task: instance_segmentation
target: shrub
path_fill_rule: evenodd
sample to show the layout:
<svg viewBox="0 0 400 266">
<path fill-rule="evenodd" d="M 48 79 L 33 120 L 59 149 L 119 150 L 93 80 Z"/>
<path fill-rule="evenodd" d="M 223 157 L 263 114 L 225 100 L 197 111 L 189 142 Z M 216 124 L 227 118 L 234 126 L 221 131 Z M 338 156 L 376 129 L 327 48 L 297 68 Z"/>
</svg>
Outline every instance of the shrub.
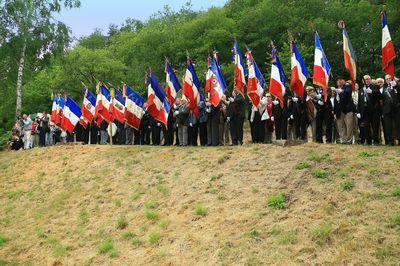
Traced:
<svg viewBox="0 0 400 266">
<path fill-rule="evenodd" d="M 340 185 L 342 189 L 342 190 L 349 191 L 353 189 L 355 185 L 353 180 L 351 179 L 347 179 L 343 181 Z"/>
<path fill-rule="evenodd" d="M 275 195 L 269 197 L 268 200 L 268 206 L 272 207 L 276 209 L 284 209 L 285 207 L 285 195 L 282 193 Z"/>
</svg>

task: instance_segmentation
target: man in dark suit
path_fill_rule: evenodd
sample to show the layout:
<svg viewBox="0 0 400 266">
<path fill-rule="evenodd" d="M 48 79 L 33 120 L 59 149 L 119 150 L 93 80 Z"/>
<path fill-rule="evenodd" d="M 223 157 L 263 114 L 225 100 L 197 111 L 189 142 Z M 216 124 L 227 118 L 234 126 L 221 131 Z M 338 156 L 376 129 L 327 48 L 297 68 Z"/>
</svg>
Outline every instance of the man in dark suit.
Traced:
<svg viewBox="0 0 400 266">
<path fill-rule="evenodd" d="M 374 112 L 374 105 L 373 96 L 374 86 L 371 82 L 371 78 L 368 74 L 363 77 L 364 82 L 364 86 L 358 90 L 358 95 L 357 114 L 358 122 L 360 130 L 360 144 L 365 144 L 371 145 L 372 143 L 373 120 Z"/>
<path fill-rule="evenodd" d="M 381 143 L 381 123 L 383 124 L 382 114 L 383 100 L 383 89 L 384 81 L 381 77 L 376 80 L 376 84 L 372 89 L 372 98 L 371 96 L 372 103 L 374 107 L 374 110 L 372 118 L 372 134 L 373 144 L 376 145 L 380 145 Z"/>
<path fill-rule="evenodd" d="M 339 105 L 341 112 L 340 118 L 337 118 L 337 122 L 339 134 L 341 139 L 341 143 L 346 144 L 352 144 L 353 137 L 354 119 L 354 114 L 355 108 L 354 103 L 352 97 L 352 88 L 351 84 L 347 83 L 343 77 L 337 77 L 337 87 L 335 90 L 339 97 Z"/>
<path fill-rule="evenodd" d="M 228 119 L 230 123 L 230 130 L 232 142 L 232 145 L 243 145 L 243 128 L 245 113 L 244 115 L 245 109 L 245 100 L 242 94 L 235 88 L 232 93 L 232 97 L 229 98 L 228 114 Z"/>
<path fill-rule="evenodd" d="M 393 80 L 393 79 L 390 75 L 386 75 L 385 78 L 386 83 L 383 87 L 383 104 L 382 111 L 384 131 L 385 141 L 385 145 L 394 145 L 393 130 L 394 128 L 398 105 L 398 89 L 397 82 Z"/>
</svg>

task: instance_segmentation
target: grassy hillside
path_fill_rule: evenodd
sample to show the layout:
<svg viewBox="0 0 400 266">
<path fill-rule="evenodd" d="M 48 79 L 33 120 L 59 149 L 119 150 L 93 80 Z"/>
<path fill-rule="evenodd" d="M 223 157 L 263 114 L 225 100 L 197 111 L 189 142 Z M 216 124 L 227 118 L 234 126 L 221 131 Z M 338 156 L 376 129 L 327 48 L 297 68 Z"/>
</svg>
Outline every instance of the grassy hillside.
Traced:
<svg viewBox="0 0 400 266">
<path fill-rule="evenodd" d="M 220 264 L 224 265 L 291 264 L 371 264 L 390 265 L 400 262 L 400 148 L 319 145 L 309 144 L 287 148 L 265 145 L 247 145 L 240 147 L 196 148 L 158 147 L 85 146 L 77 145 L 44 148 L 21 152 L 0 152 L 0 264 L 85 265 L 121 265 L 136 264 L 205 265 Z"/>
</svg>

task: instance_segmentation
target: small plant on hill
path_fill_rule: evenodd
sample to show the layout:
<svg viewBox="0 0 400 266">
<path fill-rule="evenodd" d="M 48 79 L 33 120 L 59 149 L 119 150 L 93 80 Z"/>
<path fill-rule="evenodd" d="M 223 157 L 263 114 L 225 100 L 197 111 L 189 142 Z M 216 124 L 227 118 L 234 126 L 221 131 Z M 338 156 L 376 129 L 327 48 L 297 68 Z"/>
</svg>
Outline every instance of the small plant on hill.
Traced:
<svg viewBox="0 0 400 266">
<path fill-rule="evenodd" d="M 121 215 L 121 216 L 118 217 L 117 222 L 117 228 L 120 229 L 125 229 L 127 227 L 128 223 L 125 217 Z"/>
<path fill-rule="evenodd" d="M 0 235 L 0 246 L 1 246 L 8 242 L 9 240 L 10 239 L 5 236 L 1 234 Z"/>
<path fill-rule="evenodd" d="M 400 226 L 400 213 L 398 213 L 392 217 L 391 221 L 391 225 L 392 227 L 399 226 Z"/>
<path fill-rule="evenodd" d="M 98 252 L 102 254 L 106 253 L 114 249 L 114 246 L 111 240 L 108 241 L 100 245 L 98 249 Z"/>
<path fill-rule="evenodd" d="M 157 232 L 152 232 L 149 236 L 149 240 L 150 244 L 155 245 L 159 243 L 161 239 L 161 235 Z"/>
<path fill-rule="evenodd" d="M 89 219 L 88 216 L 88 212 L 84 209 L 80 212 L 79 216 L 81 224 L 83 225 L 87 224 Z"/>
<path fill-rule="evenodd" d="M 331 237 L 333 233 L 333 227 L 331 223 L 327 222 L 325 224 L 319 227 L 314 228 L 310 233 L 312 240 L 321 245 L 329 241 L 330 241 Z"/>
<path fill-rule="evenodd" d="M 400 197 L 400 186 L 399 186 L 397 187 L 396 187 L 392 193 L 392 196 L 399 197 Z"/>
<path fill-rule="evenodd" d="M 145 203 L 145 207 L 148 209 L 154 209 L 158 206 L 157 202 L 153 201 L 148 201 L 150 202 Z"/>
<path fill-rule="evenodd" d="M 363 152 L 359 152 L 358 156 L 364 158 L 372 157 L 374 155 L 366 151 L 361 151 Z"/>
<path fill-rule="evenodd" d="M 254 239 L 258 239 L 260 238 L 260 234 L 257 230 L 253 228 L 253 229 L 250 230 L 249 235 L 250 237 Z"/>
<path fill-rule="evenodd" d="M 143 242 L 140 238 L 136 237 L 134 239 L 133 237 L 131 244 L 132 242 L 132 245 L 136 248 L 140 247 L 143 243 Z"/>
<path fill-rule="evenodd" d="M 306 162 L 301 162 L 299 163 L 295 166 L 295 170 L 296 169 L 300 170 L 308 168 L 311 166 L 310 163 Z"/>
<path fill-rule="evenodd" d="M 131 239 L 137 236 L 136 235 L 136 234 L 132 232 L 128 231 L 127 232 L 123 232 L 122 235 L 123 238 L 126 239 Z"/>
<path fill-rule="evenodd" d="M 278 193 L 280 194 L 270 196 L 268 199 L 268 206 L 269 206 L 276 209 L 284 209 L 285 207 L 285 195 L 282 193 Z"/>
<path fill-rule="evenodd" d="M 207 209 L 205 207 L 201 206 L 197 206 L 195 210 L 195 213 L 200 216 L 206 216 L 207 214 Z"/>
<path fill-rule="evenodd" d="M 121 207 L 122 203 L 120 199 L 116 199 L 115 198 L 114 203 L 116 207 Z"/>
<path fill-rule="evenodd" d="M 353 189 L 355 185 L 353 180 L 351 179 L 347 179 L 343 181 L 340 185 L 342 189 L 342 190 L 347 191 L 349 191 Z"/>
<path fill-rule="evenodd" d="M 66 246 L 59 244 L 57 245 L 53 248 L 53 255 L 58 257 L 61 256 L 66 256 L 68 252 L 68 248 Z"/>
<path fill-rule="evenodd" d="M 146 218 L 150 220 L 154 220 L 158 219 L 159 215 L 160 214 L 156 211 L 146 211 L 145 214 Z"/>
<path fill-rule="evenodd" d="M 311 152 L 308 158 L 311 161 L 317 162 L 319 163 L 324 161 L 329 162 L 330 160 L 329 154 L 323 154 L 323 155 L 316 152 L 312 152 L 312 154 Z"/>
<path fill-rule="evenodd" d="M 328 174 L 328 172 L 324 169 L 318 168 L 314 168 L 316 169 L 313 169 L 312 173 L 314 177 L 318 178 L 323 179 L 327 178 Z"/>
</svg>

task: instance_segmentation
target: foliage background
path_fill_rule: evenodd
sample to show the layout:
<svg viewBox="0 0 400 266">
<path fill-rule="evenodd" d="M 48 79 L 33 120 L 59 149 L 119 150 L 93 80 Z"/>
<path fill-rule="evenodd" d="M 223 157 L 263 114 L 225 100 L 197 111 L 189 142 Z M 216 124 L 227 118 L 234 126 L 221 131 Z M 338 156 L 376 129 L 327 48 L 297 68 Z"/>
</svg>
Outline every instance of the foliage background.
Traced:
<svg viewBox="0 0 400 266">
<path fill-rule="evenodd" d="M 290 51 L 287 30 L 292 32 L 311 74 L 314 44 L 312 26 L 318 30 L 334 76 L 345 74 L 342 51 L 342 35 L 336 24 L 343 18 L 358 58 L 358 73 L 368 73 L 375 77 L 382 75 L 380 54 L 381 40 L 380 10 L 386 5 L 389 28 L 396 47 L 400 47 L 400 20 L 399 1 L 337 0 L 326 1 L 320 0 L 230 0 L 221 8 L 213 7 L 206 11 L 194 12 L 189 2 L 178 11 L 173 11 L 167 6 L 146 21 L 139 21 L 129 17 L 123 25 L 110 25 L 107 33 L 97 30 L 90 35 L 82 38 L 72 45 L 69 38 L 65 39 L 65 31 L 60 32 L 59 44 L 63 45 L 40 57 L 35 52 L 28 53 L 23 85 L 23 112 L 30 113 L 51 110 L 51 93 L 66 92 L 80 103 L 83 96 L 83 82 L 94 91 L 96 79 L 108 82 L 115 86 L 121 86 L 121 82 L 126 82 L 146 97 L 147 92 L 144 80 L 145 71 L 151 68 L 164 84 L 164 61 L 167 56 L 176 70 L 179 77 L 184 74 L 186 50 L 188 50 L 195 62 L 198 76 L 204 82 L 207 55 L 212 48 L 216 48 L 219 52 L 224 74 L 231 92 L 233 81 L 233 68 L 231 50 L 233 39 L 237 37 L 243 53 L 247 45 L 251 50 L 266 79 L 269 80 L 271 41 L 273 41 L 283 62 L 286 74 L 290 72 Z M 0 128 L 10 128 L 14 120 L 15 108 L 15 94 L 19 44 L 17 39 L 10 38 L 1 42 L 0 53 Z M 35 51 L 34 46 L 41 44 L 30 43 L 27 50 Z M 5 25 L 0 27 L 1 32 Z"/>
</svg>

